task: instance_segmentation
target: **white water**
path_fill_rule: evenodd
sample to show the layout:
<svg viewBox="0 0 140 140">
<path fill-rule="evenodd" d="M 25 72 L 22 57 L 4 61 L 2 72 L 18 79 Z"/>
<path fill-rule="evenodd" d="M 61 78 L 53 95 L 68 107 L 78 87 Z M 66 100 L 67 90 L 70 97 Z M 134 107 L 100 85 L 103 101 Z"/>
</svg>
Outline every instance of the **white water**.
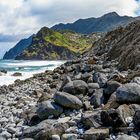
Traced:
<svg viewBox="0 0 140 140">
<path fill-rule="evenodd" d="M 8 71 L 8 73 L 2 76 L 0 76 L 0 85 L 8 85 L 14 83 L 15 80 L 20 79 L 20 80 L 24 80 L 31 77 L 35 74 L 43 72 L 46 70 L 52 70 L 57 67 L 64 63 L 66 61 L 24 61 L 8 60 L 0 60 L 0 70 L 3 70 L 4 69 Z M 15 72 L 19 72 L 22 73 L 22 76 L 20 76 L 16 77 L 12 76 L 13 72 L 14 74 Z"/>
</svg>

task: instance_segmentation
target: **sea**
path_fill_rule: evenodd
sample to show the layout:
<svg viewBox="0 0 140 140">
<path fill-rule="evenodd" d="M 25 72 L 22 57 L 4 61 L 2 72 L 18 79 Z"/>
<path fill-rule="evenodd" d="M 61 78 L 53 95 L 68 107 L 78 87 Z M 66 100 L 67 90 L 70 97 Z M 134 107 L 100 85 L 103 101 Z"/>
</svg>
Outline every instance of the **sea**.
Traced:
<svg viewBox="0 0 140 140">
<path fill-rule="evenodd" d="M 65 61 L 35 61 L 25 60 L 27 61 L 21 60 L 0 60 L 0 70 L 6 70 L 7 72 L 8 73 L 1 76 L 0 77 L 0 86 L 5 85 L 13 84 L 15 80 L 20 79 L 20 80 L 24 80 L 31 77 L 35 74 L 45 72 L 47 70 L 53 70 L 57 67 L 65 63 Z M 15 72 L 19 72 L 22 73 L 22 76 L 20 76 L 16 77 L 11 75 L 15 73 Z"/>
</svg>

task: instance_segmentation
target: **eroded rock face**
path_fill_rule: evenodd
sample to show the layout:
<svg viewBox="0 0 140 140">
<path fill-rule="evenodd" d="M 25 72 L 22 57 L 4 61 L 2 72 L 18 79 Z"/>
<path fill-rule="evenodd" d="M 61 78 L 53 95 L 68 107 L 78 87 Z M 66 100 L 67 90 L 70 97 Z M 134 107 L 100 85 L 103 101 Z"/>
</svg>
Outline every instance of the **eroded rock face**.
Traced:
<svg viewBox="0 0 140 140">
<path fill-rule="evenodd" d="M 83 105 L 80 99 L 75 96 L 65 92 L 56 92 L 54 96 L 54 99 L 56 103 L 66 108 L 76 109 L 80 109 L 82 106 Z"/>
<path fill-rule="evenodd" d="M 83 81 L 81 80 L 76 80 L 71 82 L 70 82 L 64 86 L 63 91 L 74 95 L 81 94 L 86 94 L 87 92 L 88 85 Z"/>
<path fill-rule="evenodd" d="M 140 85 L 139 85 L 135 83 L 130 83 L 126 84 L 118 88 L 116 92 L 116 98 L 117 102 L 122 103 L 139 103 L 140 101 Z"/>
</svg>

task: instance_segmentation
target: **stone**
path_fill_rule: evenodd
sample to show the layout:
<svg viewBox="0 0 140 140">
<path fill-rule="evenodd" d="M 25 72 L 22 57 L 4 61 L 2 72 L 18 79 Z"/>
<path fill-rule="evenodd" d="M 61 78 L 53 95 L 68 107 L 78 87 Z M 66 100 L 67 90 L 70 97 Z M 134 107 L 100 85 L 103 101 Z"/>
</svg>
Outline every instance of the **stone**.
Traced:
<svg viewBox="0 0 140 140">
<path fill-rule="evenodd" d="M 87 73 L 82 74 L 81 76 L 81 80 L 85 81 L 86 83 L 91 76 L 92 78 L 92 74 L 85 72 Z"/>
<path fill-rule="evenodd" d="M 39 98 L 44 94 L 44 92 L 40 90 L 34 90 L 33 92 L 33 96 L 34 95 Z"/>
<path fill-rule="evenodd" d="M 60 136 L 58 135 L 52 135 L 51 139 L 54 140 L 60 140 Z"/>
<path fill-rule="evenodd" d="M 1 133 L 0 135 L 0 140 L 7 140 L 5 137 L 1 136 Z"/>
<path fill-rule="evenodd" d="M 83 104 L 84 110 L 88 111 L 86 110 L 92 110 L 92 107 L 89 101 L 85 101 Z"/>
<path fill-rule="evenodd" d="M 90 103 L 95 107 L 93 108 L 97 108 L 101 106 L 104 102 L 103 90 L 101 89 L 97 89 L 91 97 L 90 99 Z"/>
<path fill-rule="evenodd" d="M 81 71 L 83 72 L 81 73 L 85 73 L 88 72 L 88 73 L 93 71 L 93 66 L 88 64 L 84 65 L 84 66 Z"/>
<path fill-rule="evenodd" d="M 136 83 L 140 85 L 140 77 L 136 77 L 130 82 L 135 83 Z"/>
<path fill-rule="evenodd" d="M 105 110 L 110 109 L 112 109 L 110 108 L 115 109 L 119 107 L 121 105 L 117 103 L 116 98 L 116 94 L 114 92 L 109 98 L 109 99 L 105 105 L 104 105 L 102 109 Z"/>
<path fill-rule="evenodd" d="M 23 130 L 22 137 L 23 138 L 32 138 L 36 140 L 40 140 L 49 139 L 53 136 L 51 135 L 60 135 L 64 134 L 65 130 L 69 128 L 69 125 L 66 123 L 58 123 L 58 121 L 56 120 L 52 120 L 49 119 L 45 120 L 36 125 Z"/>
<path fill-rule="evenodd" d="M 17 72 L 13 74 L 11 75 L 13 76 L 22 76 L 22 73 L 18 72 Z"/>
<path fill-rule="evenodd" d="M 101 126 L 102 125 L 100 113 L 102 111 L 98 110 L 94 110 L 93 112 L 91 111 L 87 111 L 82 114 L 82 116 L 81 120 L 84 125 L 87 129 L 91 127 L 93 127 L 97 128 Z"/>
<path fill-rule="evenodd" d="M 5 74 L 6 73 L 0 72 L 0 76 L 4 76 Z"/>
<path fill-rule="evenodd" d="M 7 130 L 9 133 L 14 134 L 15 134 L 17 130 L 15 129 L 17 128 L 9 127 L 8 126 Z"/>
<path fill-rule="evenodd" d="M 116 140 L 138 140 L 138 139 L 132 136 L 130 136 L 125 134 L 123 135 L 118 137 Z"/>
<path fill-rule="evenodd" d="M 133 119 L 133 122 L 135 126 L 139 131 L 140 129 L 140 110 L 138 111 L 136 111 Z"/>
<path fill-rule="evenodd" d="M 3 131 L 0 135 L 5 138 L 8 139 L 12 137 L 12 136 L 9 132 L 5 131 Z"/>
<path fill-rule="evenodd" d="M 115 92 L 118 88 L 119 87 L 122 85 L 118 82 L 116 81 L 108 81 L 105 89 L 104 90 L 104 94 L 106 95 L 110 95 Z"/>
<path fill-rule="evenodd" d="M 84 96 L 87 92 L 88 86 L 84 81 L 80 80 L 76 80 L 72 81 L 68 83 L 64 86 L 63 91 L 69 93 L 73 95 L 82 94 L 84 94 Z"/>
<path fill-rule="evenodd" d="M 61 140 L 77 140 L 77 137 L 79 137 L 75 134 L 63 134 L 61 138 Z"/>
<path fill-rule="evenodd" d="M 6 117 L 4 117 L 0 119 L 0 124 L 2 124 L 9 121 L 8 120 Z"/>
<path fill-rule="evenodd" d="M 131 120 L 133 120 L 130 118 L 133 118 L 133 113 L 128 105 L 124 104 L 125 105 L 121 105 L 116 109 L 118 110 L 116 110 L 119 115 L 120 118 L 123 123 L 123 126 L 126 126 L 132 122 Z M 131 121 L 131 122 L 130 123 L 130 121 Z"/>
<path fill-rule="evenodd" d="M 140 103 L 140 85 L 139 85 L 135 83 L 129 83 L 127 84 L 126 84 L 118 88 L 116 92 L 116 98 L 117 102 L 122 103 Z"/>
<path fill-rule="evenodd" d="M 97 72 L 96 71 L 93 75 L 93 81 L 97 83 L 98 83 L 101 88 L 104 87 L 107 81 L 107 78 L 105 74 Z"/>
<path fill-rule="evenodd" d="M 69 76 L 65 76 L 62 83 L 60 90 L 61 91 L 62 91 L 64 86 L 68 83 L 71 82 L 71 78 Z"/>
<path fill-rule="evenodd" d="M 56 92 L 54 96 L 54 101 L 58 104 L 64 107 L 74 109 L 80 109 L 83 105 L 80 99 L 75 96 L 65 92 Z"/>
<path fill-rule="evenodd" d="M 133 117 L 136 111 L 140 111 L 140 105 L 136 104 L 130 104 L 129 106 L 132 112 L 133 112 Z"/>
<path fill-rule="evenodd" d="M 43 102 L 42 102 L 38 104 L 37 113 L 41 120 L 42 119 L 43 120 L 48 118 L 50 115 L 54 115 L 52 116 L 57 117 L 61 114 L 62 114 L 63 110 L 63 108 L 51 101 L 45 101 Z"/>
<path fill-rule="evenodd" d="M 84 136 L 84 140 L 106 140 L 104 139 L 109 138 L 109 129 L 107 128 L 102 128 L 104 129 L 100 128 L 98 129 L 92 128 L 88 129 L 90 130 L 85 131 Z"/>
<path fill-rule="evenodd" d="M 95 91 L 95 90 L 100 88 L 98 83 L 88 83 L 88 92 L 91 96 Z"/>
<path fill-rule="evenodd" d="M 101 121 L 103 125 L 103 126 L 110 127 L 110 126 L 114 128 L 118 127 L 122 125 L 123 125 L 122 119 L 120 117 L 118 113 L 115 109 L 111 109 L 107 110 L 102 110 L 101 113 Z"/>
</svg>

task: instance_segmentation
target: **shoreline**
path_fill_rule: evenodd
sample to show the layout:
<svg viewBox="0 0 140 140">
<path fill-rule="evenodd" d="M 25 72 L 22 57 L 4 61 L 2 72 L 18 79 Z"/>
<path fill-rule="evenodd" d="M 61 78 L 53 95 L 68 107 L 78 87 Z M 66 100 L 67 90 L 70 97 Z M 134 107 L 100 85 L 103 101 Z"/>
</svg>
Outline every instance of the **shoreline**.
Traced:
<svg viewBox="0 0 140 140">
<path fill-rule="evenodd" d="M 52 61 L 44 61 L 46 60 L 40 61 L 41 60 L 34 61 L 30 60 L 26 61 L 25 60 L 21 61 L 9 60 L 5 60 L 3 61 L 4 60 L 0 61 L 5 64 L 7 64 L 7 68 L 4 64 L 4 68 L 0 68 L 3 69 L 5 69 L 3 70 L 7 72 L 6 73 L 2 73 L 1 71 L 0 82 L 0 86 L 6 85 L 8 86 L 9 84 L 13 84 L 15 80 L 19 79 L 20 80 L 25 80 L 32 77 L 36 74 L 45 72 L 47 70 L 53 70 L 57 67 L 64 63 L 65 61 L 63 60 L 59 61 L 61 60 L 54 61 L 56 60 Z M 14 76 L 12 75 L 16 73 L 18 73 L 21 75 L 19 76 Z M 49 63 L 47 64 L 45 66 L 45 63 Z M 13 71 L 10 70 L 13 69 Z"/>
<path fill-rule="evenodd" d="M 136 79 L 132 78 L 128 79 L 123 72 L 119 72 L 115 64 L 113 64 L 109 61 L 105 63 L 103 59 L 93 56 L 82 59 L 68 61 L 53 70 L 46 70 L 44 73 L 36 74 L 31 78 L 21 81 L 18 80 L 13 84 L 6 86 L 2 86 L 1 89 L 0 100 L 2 109 L 1 112 L 0 121 L 2 128 L 2 133 L 1 131 L 0 136 L 5 137 L 8 139 L 16 140 L 20 139 L 29 138 L 32 140 L 45 140 L 59 138 L 63 139 L 70 138 L 74 140 L 91 140 L 92 136 L 98 139 L 105 139 L 114 140 L 120 137 L 131 138 L 135 140 L 139 136 L 138 132 L 138 127 L 134 121 L 136 114 L 136 108 L 140 111 L 140 106 L 137 100 L 135 101 L 127 95 L 127 99 L 130 99 L 129 104 L 123 100 L 123 96 L 118 98 L 118 89 L 125 94 L 124 90 L 127 90 L 127 83 L 129 83 L 129 87 L 136 88 L 135 92 L 130 93 L 135 95 L 136 91 L 139 97 L 140 92 L 136 89 L 140 89 L 140 83 L 138 84 Z M 111 118 L 114 114 L 116 118 Z M 128 129 L 131 133 L 127 133 Z M 135 132 L 135 136 L 131 134 Z M 107 124 L 110 126 L 106 126 L 106 120 Z M 7 112 L 4 111 L 8 108 Z M 129 80 L 133 80 L 133 83 Z"/>
</svg>

